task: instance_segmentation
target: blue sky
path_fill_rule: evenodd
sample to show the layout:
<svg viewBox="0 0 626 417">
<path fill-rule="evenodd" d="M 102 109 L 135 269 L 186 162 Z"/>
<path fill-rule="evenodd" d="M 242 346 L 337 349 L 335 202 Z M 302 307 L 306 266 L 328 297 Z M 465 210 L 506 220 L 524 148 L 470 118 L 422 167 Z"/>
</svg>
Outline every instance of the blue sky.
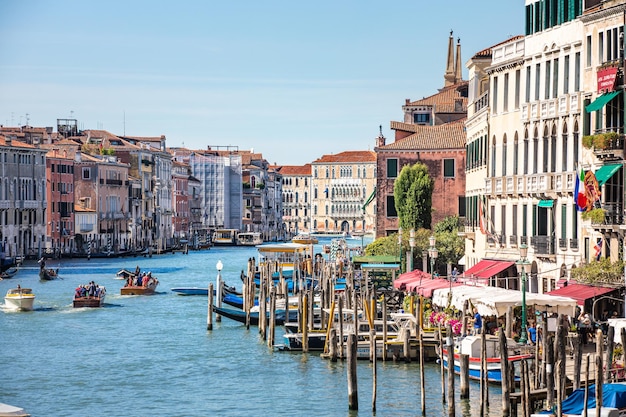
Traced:
<svg viewBox="0 0 626 417">
<path fill-rule="evenodd" d="M 55 126 L 57 118 L 76 118 L 81 129 L 103 129 L 119 135 L 166 136 L 168 146 L 183 146 L 196 149 L 229 145 L 261 152 L 270 163 L 298 165 L 310 162 L 325 154 L 372 149 L 381 124 L 384 136 L 393 141 L 390 121 L 402 121 L 401 107 L 407 99 L 415 100 L 433 94 L 443 86 L 449 30 L 461 39 L 463 65 L 478 51 L 523 32 L 524 2 L 520 0 L 358 1 L 188 1 L 166 2 L 160 1 L 0 0 L 0 124 L 10 126 L 25 125 L 27 116 L 30 126 Z"/>
</svg>

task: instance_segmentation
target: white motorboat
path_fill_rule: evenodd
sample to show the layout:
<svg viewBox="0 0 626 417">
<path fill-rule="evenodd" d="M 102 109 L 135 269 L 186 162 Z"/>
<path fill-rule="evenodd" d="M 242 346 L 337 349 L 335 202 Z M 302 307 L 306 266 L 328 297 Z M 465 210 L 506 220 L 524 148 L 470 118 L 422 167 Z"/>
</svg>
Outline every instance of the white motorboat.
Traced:
<svg viewBox="0 0 626 417">
<path fill-rule="evenodd" d="M 0 403 L 0 417 L 29 417 L 30 415 L 31 414 L 25 412 L 23 408 L 10 405 L 4 403 Z"/>
<path fill-rule="evenodd" d="M 7 308 L 12 310 L 27 311 L 33 310 L 33 306 L 35 298 L 35 296 L 30 288 L 22 288 L 18 286 L 17 288 L 13 288 L 8 290 L 5 296 L 5 305 Z"/>
</svg>

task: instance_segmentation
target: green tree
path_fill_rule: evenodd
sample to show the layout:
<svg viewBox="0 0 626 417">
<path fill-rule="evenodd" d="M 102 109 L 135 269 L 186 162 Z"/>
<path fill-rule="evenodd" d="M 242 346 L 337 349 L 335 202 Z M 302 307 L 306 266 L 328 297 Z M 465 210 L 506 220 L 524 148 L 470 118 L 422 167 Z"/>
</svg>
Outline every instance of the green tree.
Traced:
<svg viewBox="0 0 626 417">
<path fill-rule="evenodd" d="M 461 222 L 458 216 L 448 216 L 440 222 L 435 225 L 434 229 L 436 240 L 436 246 L 439 252 L 438 265 L 445 265 L 448 263 L 455 265 L 464 254 L 465 246 L 464 239 L 459 234 L 461 227 Z"/>
<path fill-rule="evenodd" d="M 395 205 L 399 220 L 399 226 L 406 230 L 413 229 L 417 230 L 421 228 L 430 229 L 432 220 L 432 196 L 434 185 L 434 180 L 429 176 L 428 169 L 424 164 L 419 162 L 411 166 L 407 165 L 403 167 L 399 175 L 394 184 L 394 195 Z"/>
<path fill-rule="evenodd" d="M 623 285 L 624 262 L 620 260 L 613 262 L 608 258 L 603 258 L 598 261 L 593 261 L 588 264 L 582 266 L 571 270 L 571 277 L 580 283 L 601 285 L 602 284 L 615 285 L 619 286 Z"/>
</svg>

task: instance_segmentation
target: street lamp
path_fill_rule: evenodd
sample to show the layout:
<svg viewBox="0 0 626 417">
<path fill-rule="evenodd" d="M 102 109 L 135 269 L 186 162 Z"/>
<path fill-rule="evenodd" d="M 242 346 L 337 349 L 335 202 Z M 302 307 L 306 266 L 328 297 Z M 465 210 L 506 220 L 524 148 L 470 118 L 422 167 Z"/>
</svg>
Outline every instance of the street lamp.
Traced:
<svg viewBox="0 0 626 417">
<path fill-rule="evenodd" d="M 520 260 L 517 261 L 516 264 L 518 271 L 521 275 L 522 291 L 522 312 L 521 333 L 519 339 L 519 344 L 525 344 L 527 341 L 527 328 L 526 305 L 526 292 L 527 274 L 529 271 L 530 263 L 527 259 L 528 247 L 525 243 L 520 246 Z"/>
<path fill-rule="evenodd" d="M 436 260 L 438 256 L 438 251 L 435 246 L 436 242 L 436 239 L 434 235 L 431 235 L 430 239 L 429 237 L 429 242 L 430 246 L 428 252 L 428 253 L 430 257 L 430 265 L 431 279 L 434 279 L 434 265 Z"/>
<path fill-rule="evenodd" d="M 410 260 L 409 265 L 410 271 L 413 271 L 413 260 L 414 262 L 413 253 L 415 245 L 415 231 L 413 227 L 410 231 L 410 237 L 409 241 L 410 249 Z"/>
<path fill-rule="evenodd" d="M 398 232 L 398 246 L 399 258 L 400 270 L 400 274 L 402 271 L 402 229 L 403 228 L 399 227 Z"/>
</svg>

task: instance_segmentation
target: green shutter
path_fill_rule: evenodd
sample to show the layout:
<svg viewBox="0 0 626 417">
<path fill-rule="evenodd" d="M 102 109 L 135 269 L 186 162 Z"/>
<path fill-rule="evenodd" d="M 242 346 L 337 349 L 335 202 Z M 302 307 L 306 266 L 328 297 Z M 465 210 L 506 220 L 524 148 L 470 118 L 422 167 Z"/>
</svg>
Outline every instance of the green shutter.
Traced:
<svg viewBox="0 0 626 417">
<path fill-rule="evenodd" d="M 578 211 L 575 203 L 571 206 L 572 208 L 573 215 L 572 224 L 572 238 L 577 240 L 578 236 Z"/>
<path fill-rule="evenodd" d="M 522 217 L 522 236 L 527 236 L 527 210 L 528 206 L 525 204 L 524 206 L 523 204 Z"/>
<path fill-rule="evenodd" d="M 387 177 L 390 178 L 396 178 L 398 175 L 398 168 L 397 163 L 398 163 L 397 159 L 393 158 L 389 158 L 391 159 L 387 159 Z"/>
<path fill-rule="evenodd" d="M 537 234 L 536 230 L 537 226 L 536 221 L 537 223 L 537 205 L 533 204 L 532 207 L 532 236 L 536 236 Z"/>
</svg>

